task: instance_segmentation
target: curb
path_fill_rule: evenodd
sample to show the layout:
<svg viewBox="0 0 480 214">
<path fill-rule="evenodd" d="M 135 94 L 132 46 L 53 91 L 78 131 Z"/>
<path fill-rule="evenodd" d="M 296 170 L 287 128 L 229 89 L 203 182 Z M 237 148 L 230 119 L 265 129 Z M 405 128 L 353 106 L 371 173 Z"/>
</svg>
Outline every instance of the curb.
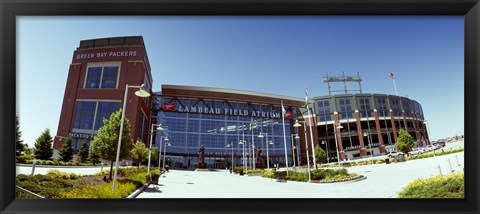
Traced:
<svg viewBox="0 0 480 214">
<path fill-rule="evenodd" d="M 143 185 L 143 186 L 136 190 L 128 196 L 125 198 L 135 198 L 147 188 L 149 187 L 149 185 L 153 182 L 151 181 L 148 182 Z M 159 175 L 159 180 L 163 173 L 164 175 L 165 173 L 165 171 L 161 171 Z"/>
<path fill-rule="evenodd" d="M 142 192 L 150 185 L 150 182 L 148 182 L 143 185 L 143 186 L 136 190 L 128 196 L 125 198 L 135 198 Z"/>
</svg>

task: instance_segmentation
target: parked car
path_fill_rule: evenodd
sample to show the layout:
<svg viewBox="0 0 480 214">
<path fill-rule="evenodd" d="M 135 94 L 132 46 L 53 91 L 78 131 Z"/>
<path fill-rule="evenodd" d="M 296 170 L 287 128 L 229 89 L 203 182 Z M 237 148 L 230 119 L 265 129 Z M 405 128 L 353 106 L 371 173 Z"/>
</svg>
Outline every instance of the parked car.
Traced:
<svg viewBox="0 0 480 214">
<path fill-rule="evenodd" d="M 390 152 L 387 154 L 387 157 L 392 158 L 394 158 L 400 155 L 403 156 L 404 154 L 405 153 L 394 151 Z"/>
<path fill-rule="evenodd" d="M 441 139 L 442 140 L 438 140 L 435 144 L 436 145 L 440 145 L 441 147 L 445 147 L 446 143 L 445 140 Z"/>
<path fill-rule="evenodd" d="M 407 154 L 412 155 L 418 155 L 424 153 L 424 151 L 422 149 L 418 148 L 414 148 Z"/>
</svg>

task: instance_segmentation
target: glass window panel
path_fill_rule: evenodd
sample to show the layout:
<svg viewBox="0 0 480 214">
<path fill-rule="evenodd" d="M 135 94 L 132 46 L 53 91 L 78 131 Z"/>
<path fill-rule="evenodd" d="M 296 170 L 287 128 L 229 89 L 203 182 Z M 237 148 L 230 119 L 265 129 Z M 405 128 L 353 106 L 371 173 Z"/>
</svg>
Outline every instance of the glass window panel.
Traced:
<svg viewBox="0 0 480 214">
<path fill-rule="evenodd" d="M 75 115 L 74 128 L 81 129 L 87 129 L 91 130 L 93 126 L 95 109 L 96 105 L 96 102 L 84 101 L 77 101 L 76 110 Z"/>
<path fill-rule="evenodd" d="M 200 129 L 200 121 L 198 120 L 189 119 L 188 121 L 187 128 L 187 132 L 194 133 L 198 133 Z"/>
<path fill-rule="evenodd" d="M 103 119 L 109 119 L 112 113 L 117 111 L 119 110 L 120 102 L 99 102 L 98 105 L 97 114 L 95 124 L 95 130 L 97 130 L 102 127 L 103 127 Z"/>
<path fill-rule="evenodd" d="M 99 88 L 100 81 L 102 69 L 101 67 L 90 67 L 89 69 L 88 67 L 86 86 L 85 84 L 85 88 Z"/>
<path fill-rule="evenodd" d="M 116 84 L 118 71 L 118 67 L 104 67 L 102 82 L 102 84 L 101 88 L 116 88 Z"/>
</svg>

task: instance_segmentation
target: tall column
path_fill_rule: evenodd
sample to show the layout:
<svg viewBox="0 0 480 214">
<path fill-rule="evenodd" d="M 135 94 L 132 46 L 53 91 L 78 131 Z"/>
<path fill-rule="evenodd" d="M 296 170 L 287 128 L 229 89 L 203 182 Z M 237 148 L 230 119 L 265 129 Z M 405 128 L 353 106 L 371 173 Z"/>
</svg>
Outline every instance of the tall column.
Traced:
<svg viewBox="0 0 480 214">
<path fill-rule="evenodd" d="M 397 140 L 397 131 L 395 123 L 392 109 L 390 109 L 389 112 L 389 114 L 391 118 L 392 131 L 394 136 L 394 144 L 396 144 Z"/>
<path fill-rule="evenodd" d="M 336 135 L 337 139 L 338 147 L 340 158 L 340 160 L 345 160 L 346 158 L 345 152 L 344 152 L 343 148 L 341 132 L 340 130 L 336 128 L 339 122 L 339 119 L 338 112 L 335 111 L 334 114 L 334 119 L 335 121 L 334 128 L 336 131 Z"/>
<path fill-rule="evenodd" d="M 359 139 L 360 147 L 360 155 L 362 156 L 366 156 L 367 154 L 364 144 L 363 131 L 361 126 L 360 115 L 360 114 L 358 110 L 355 110 L 356 123 L 357 127 L 357 134 Z"/>
<path fill-rule="evenodd" d="M 409 132 L 408 129 L 406 118 L 406 114 L 404 110 L 402 110 L 402 114 L 404 125 L 404 130 L 408 132 Z"/>
<path fill-rule="evenodd" d="M 374 109 L 374 113 L 376 129 L 377 133 L 378 140 L 380 145 L 379 149 L 381 154 L 385 154 L 386 152 L 385 146 L 383 140 L 379 118 L 379 115 L 376 109 Z"/>
<path fill-rule="evenodd" d="M 411 112 L 411 116 L 413 119 L 413 124 L 415 132 L 416 139 L 417 141 L 420 140 L 419 131 L 417 121 L 417 119 L 413 111 Z"/>
</svg>

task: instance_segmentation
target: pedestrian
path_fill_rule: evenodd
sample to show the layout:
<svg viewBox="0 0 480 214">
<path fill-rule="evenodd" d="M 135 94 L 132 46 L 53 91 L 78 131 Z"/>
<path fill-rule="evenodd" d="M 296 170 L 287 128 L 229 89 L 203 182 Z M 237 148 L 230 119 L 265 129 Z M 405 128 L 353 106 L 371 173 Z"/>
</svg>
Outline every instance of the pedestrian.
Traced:
<svg viewBox="0 0 480 214">
<path fill-rule="evenodd" d="M 168 173 L 169 171 L 169 165 L 167 165 L 169 164 L 165 165 L 165 169 Z"/>
</svg>

